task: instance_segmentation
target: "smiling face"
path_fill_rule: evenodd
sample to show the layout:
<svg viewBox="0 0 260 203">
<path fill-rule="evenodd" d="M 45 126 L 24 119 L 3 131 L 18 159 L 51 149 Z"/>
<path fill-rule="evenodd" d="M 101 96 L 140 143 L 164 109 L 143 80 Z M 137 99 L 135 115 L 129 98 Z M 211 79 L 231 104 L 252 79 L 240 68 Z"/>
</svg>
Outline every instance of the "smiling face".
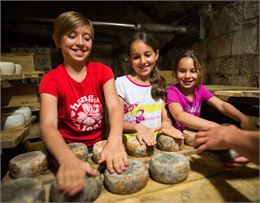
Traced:
<svg viewBox="0 0 260 203">
<path fill-rule="evenodd" d="M 91 29 L 89 26 L 85 25 L 84 26 L 80 26 L 64 35 L 61 40 L 61 50 L 63 54 L 64 60 L 66 62 L 70 61 L 71 62 L 85 62 L 87 57 L 90 55 L 92 48 L 93 41 L 91 35 Z"/>
<path fill-rule="evenodd" d="M 151 73 L 155 66 L 159 56 L 159 52 L 158 51 L 154 51 L 151 47 L 146 44 L 141 40 L 135 40 L 131 45 L 130 47 L 129 60 L 132 67 L 137 77 L 143 80 L 145 79 L 149 79 Z"/>
<path fill-rule="evenodd" d="M 199 72 L 196 68 L 194 64 L 194 60 L 192 58 L 188 57 L 184 57 L 179 61 L 178 65 L 176 77 L 178 83 L 181 87 L 182 89 L 186 91 L 193 90 L 194 87 L 198 84 L 199 80 Z"/>
</svg>

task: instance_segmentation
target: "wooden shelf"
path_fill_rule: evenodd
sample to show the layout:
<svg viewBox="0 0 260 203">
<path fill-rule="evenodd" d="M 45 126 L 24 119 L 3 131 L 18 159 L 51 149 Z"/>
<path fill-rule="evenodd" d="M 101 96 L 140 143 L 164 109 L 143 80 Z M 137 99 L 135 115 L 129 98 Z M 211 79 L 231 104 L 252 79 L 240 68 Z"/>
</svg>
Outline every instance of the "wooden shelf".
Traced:
<svg viewBox="0 0 260 203">
<path fill-rule="evenodd" d="M 11 80 L 27 79 L 33 78 L 37 78 L 44 74 L 46 72 L 42 71 L 36 71 L 34 72 L 28 72 L 28 73 L 26 72 L 22 74 L 18 75 L 0 75 L 0 81 Z"/>
<path fill-rule="evenodd" d="M 236 97 L 243 97 L 256 98 L 260 98 L 260 88 L 256 87 L 248 87 L 234 86 L 216 85 L 205 85 L 210 91 L 214 93 L 214 95 L 219 96 Z"/>
<path fill-rule="evenodd" d="M 11 148 L 13 148 L 17 146 L 20 142 L 24 140 L 24 138 L 28 135 L 29 131 L 29 127 L 25 127 L 27 128 L 23 128 L 15 130 L 3 130 L 1 133 L 1 145 L 2 149 Z"/>
</svg>

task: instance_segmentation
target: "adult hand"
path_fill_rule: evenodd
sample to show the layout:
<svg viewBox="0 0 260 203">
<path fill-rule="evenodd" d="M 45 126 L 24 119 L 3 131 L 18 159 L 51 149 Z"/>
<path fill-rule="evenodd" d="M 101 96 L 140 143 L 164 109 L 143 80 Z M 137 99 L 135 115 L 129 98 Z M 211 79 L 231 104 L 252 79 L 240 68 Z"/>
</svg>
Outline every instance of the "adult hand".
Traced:
<svg viewBox="0 0 260 203">
<path fill-rule="evenodd" d="M 63 191 L 69 195 L 69 196 L 73 196 L 84 188 L 84 181 L 86 173 L 91 176 L 95 176 L 97 174 L 95 170 L 87 163 L 79 159 L 75 156 L 76 157 L 69 158 L 61 162 L 58 170 L 57 177 L 57 183 L 58 189 Z"/>
<path fill-rule="evenodd" d="M 144 126 L 146 125 L 141 124 L 137 124 L 136 126 L 137 134 L 137 139 L 141 145 L 144 144 L 146 144 L 148 146 L 154 146 L 156 143 L 156 136 L 153 136 L 153 133 L 157 131 L 161 130 L 161 127 L 157 128 L 151 128 Z"/>
<path fill-rule="evenodd" d="M 235 128 L 235 126 L 230 126 L 232 125 L 228 126 L 222 126 L 214 127 L 206 129 L 203 129 L 196 134 L 195 138 L 194 147 L 197 148 L 197 153 L 200 154 L 205 151 L 208 150 L 220 150 L 227 149 L 226 142 L 226 140 L 229 134 L 232 134 L 232 132 Z"/>
<path fill-rule="evenodd" d="M 100 163 L 106 161 L 106 164 L 108 169 L 110 173 L 114 173 L 116 171 L 117 173 L 121 173 L 125 170 L 128 165 L 128 158 L 127 154 L 125 150 L 122 142 L 113 140 L 114 141 L 110 141 L 108 140 L 106 145 L 101 153 L 101 156 L 99 161 L 97 162 Z"/>
</svg>

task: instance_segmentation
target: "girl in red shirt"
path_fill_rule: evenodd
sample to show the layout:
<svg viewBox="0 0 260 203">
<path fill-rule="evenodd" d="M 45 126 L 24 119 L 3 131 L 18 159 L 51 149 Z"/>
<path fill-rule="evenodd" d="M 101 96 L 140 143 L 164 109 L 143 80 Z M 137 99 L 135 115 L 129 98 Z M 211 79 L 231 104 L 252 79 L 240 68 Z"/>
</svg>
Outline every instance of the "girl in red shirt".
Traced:
<svg viewBox="0 0 260 203">
<path fill-rule="evenodd" d="M 55 21 L 53 38 L 57 47 L 60 48 L 63 56 L 63 63 L 48 73 L 42 78 L 39 89 L 41 102 L 40 117 L 40 126 L 42 138 L 49 150 L 55 157 L 58 161 L 60 166 L 57 173 L 58 187 L 69 195 L 73 195 L 83 189 L 85 174 L 95 175 L 96 173 L 89 164 L 77 158 L 68 147 L 66 143 L 78 142 L 83 143 L 90 148 L 98 141 L 105 139 L 105 127 L 104 104 L 106 104 L 110 125 L 110 130 L 108 134 L 108 141 L 101 155 L 100 163 L 106 161 L 108 170 L 112 173 L 115 171 L 120 174 L 128 165 L 127 155 L 122 144 L 123 110 L 117 107 L 120 105 L 115 86 L 114 75 L 111 68 L 101 63 L 86 62 L 91 52 L 93 43 L 94 31 L 91 21 L 80 14 L 73 11 L 60 14 Z"/>
</svg>

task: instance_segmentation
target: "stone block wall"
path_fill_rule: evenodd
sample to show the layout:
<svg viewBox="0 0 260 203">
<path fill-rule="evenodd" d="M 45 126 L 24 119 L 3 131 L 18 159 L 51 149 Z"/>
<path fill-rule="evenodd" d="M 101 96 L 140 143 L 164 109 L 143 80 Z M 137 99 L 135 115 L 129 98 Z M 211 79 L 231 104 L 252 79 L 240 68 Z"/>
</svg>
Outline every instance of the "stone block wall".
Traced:
<svg viewBox="0 0 260 203">
<path fill-rule="evenodd" d="M 236 86 L 248 86 L 259 87 L 259 1 L 239 1 L 237 2 L 219 2 L 219 4 L 206 4 L 201 7 L 200 12 L 204 20 L 205 35 L 204 39 L 177 49 L 171 51 L 165 56 L 168 60 L 178 53 L 180 51 L 189 47 L 194 49 L 201 57 L 207 73 L 205 84 L 233 85 Z"/>
</svg>

